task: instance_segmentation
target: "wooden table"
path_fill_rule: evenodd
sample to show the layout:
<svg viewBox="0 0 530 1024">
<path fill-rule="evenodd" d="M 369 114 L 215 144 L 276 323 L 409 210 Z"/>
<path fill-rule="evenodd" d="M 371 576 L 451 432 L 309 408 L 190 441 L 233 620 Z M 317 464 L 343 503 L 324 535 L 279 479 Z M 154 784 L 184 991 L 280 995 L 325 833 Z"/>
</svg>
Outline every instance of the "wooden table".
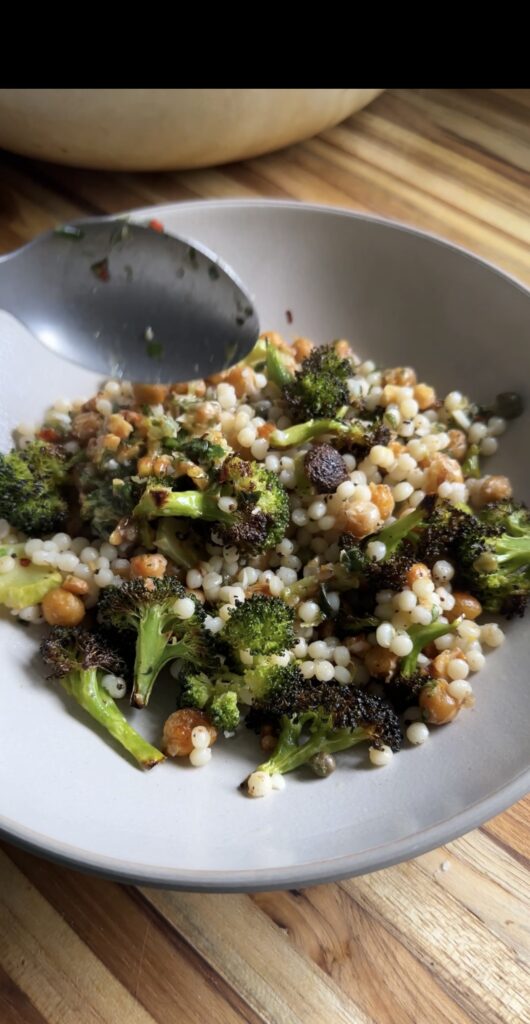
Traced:
<svg viewBox="0 0 530 1024">
<path fill-rule="evenodd" d="M 306 890 L 254 895 L 196 895 L 118 886 L 57 867 L 5 844 L 0 852 L 0 1024 L 154 1024 L 225 1024 L 269 1022 L 273 1024 L 481 1024 L 530 1022 L 528 866 L 530 807 L 529 798 L 465 838 L 411 862 L 362 878 Z M 318 138 L 276 154 L 219 169 L 167 174 L 115 175 L 73 170 L 29 162 L 6 154 L 0 158 L 0 250 L 8 251 L 45 229 L 79 215 L 118 212 L 135 206 L 200 197 L 273 196 L 335 204 L 395 217 L 448 236 L 530 282 L 529 239 L 530 91 L 387 92 L 363 113 Z"/>
</svg>

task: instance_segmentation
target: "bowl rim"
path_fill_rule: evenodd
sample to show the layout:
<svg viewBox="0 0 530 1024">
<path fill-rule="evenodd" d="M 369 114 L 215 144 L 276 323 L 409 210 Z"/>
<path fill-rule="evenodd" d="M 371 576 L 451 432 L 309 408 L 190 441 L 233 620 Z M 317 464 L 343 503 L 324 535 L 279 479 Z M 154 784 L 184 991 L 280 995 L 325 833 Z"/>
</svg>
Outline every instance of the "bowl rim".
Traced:
<svg viewBox="0 0 530 1024">
<path fill-rule="evenodd" d="M 154 867 L 148 864 L 90 853 L 81 848 L 55 840 L 44 834 L 20 825 L 5 815 L 0 815 L 0 837 L 31 852 L 74 869 L 116 881 L 174 889 L 209 892 L 250 892 L 321 884 L 383 869 L 428 852 L 457 838 L 481 825 L 523 798 L 530 790 L 530 767 L 481 800 L 417 833 L 351 854 L 288 867 L 262 868 L 231 871 L 182 870 L 171 866 Z M 500 276 L 530 299 L 530 287 L 516 276 L 470 250 L 435 233 L 420 229 L 399 220 L 333 205 L 261 198 L 244 199 L 200 199 L 135 208 L 111 217 L 138 220 L 147 217 L 160 219 L 176 210 L 234 208 L 289 209 L 351 218 L 411 234 L 457 252 Z"/>
</svg>

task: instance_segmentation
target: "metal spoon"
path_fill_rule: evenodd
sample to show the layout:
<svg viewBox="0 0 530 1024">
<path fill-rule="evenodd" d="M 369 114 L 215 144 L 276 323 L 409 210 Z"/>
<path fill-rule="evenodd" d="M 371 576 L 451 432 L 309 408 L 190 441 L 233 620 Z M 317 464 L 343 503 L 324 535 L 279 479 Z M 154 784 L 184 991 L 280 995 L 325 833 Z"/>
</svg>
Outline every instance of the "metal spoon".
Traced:
<svg viewBox="0 0 530 1024">
<path fill-rule="evenodd" d="M 233 271 L 208 249 L 149 226 L 138 225 L 120 217 L 86 220 L 43 234 L 21 249 L 0 258 L 0 307 L 17 317 L 44 345 L 62 357 L 104 375 L 120 375 L 139 382 L 168 382 L 189 380 L 217 372 L 246 356 L 258 337 L 259 321 L 251 299 Z"/>
</svg>

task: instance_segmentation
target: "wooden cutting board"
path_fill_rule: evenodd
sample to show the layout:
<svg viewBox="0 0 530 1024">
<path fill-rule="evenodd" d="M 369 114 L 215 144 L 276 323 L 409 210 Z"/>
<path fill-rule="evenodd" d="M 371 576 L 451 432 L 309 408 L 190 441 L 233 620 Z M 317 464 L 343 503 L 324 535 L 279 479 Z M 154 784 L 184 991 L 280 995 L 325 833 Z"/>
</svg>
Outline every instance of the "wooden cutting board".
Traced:
<svg viewBox="0 0 530 1024">
<path fill-rule="evenodd" d="M 370 876 L 304 890 L 254 895 L 199 895 L 120 886 L 60 868 L 5 844 L 0 852 L 0 1024 L 264 1024 L 528 1024 L 530 1020 L 530 801 L 529 797 L 482 828 L 440 850 Z M 310 141 L 269 156 L 211 170 L 165 174 L 117 175 L 71 170 L 0 155 L 0 253 L 15 248 L 39 232 L 76 216 L 119 212 L 132 207 L 199 197 L 276 197 L 334 204 L 394 217 L 451 238 L 530 283 L 530 91 L 389 91 L 358 116 Z"/>
</svg>

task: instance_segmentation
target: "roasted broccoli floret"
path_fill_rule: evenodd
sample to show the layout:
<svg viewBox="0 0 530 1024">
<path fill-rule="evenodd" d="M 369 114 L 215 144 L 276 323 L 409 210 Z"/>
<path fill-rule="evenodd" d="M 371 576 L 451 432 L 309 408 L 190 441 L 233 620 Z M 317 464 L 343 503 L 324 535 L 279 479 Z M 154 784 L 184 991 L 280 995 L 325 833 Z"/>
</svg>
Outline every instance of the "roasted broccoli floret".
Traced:
<svg viewBox="0 0 530 1024">
<path fill-rule="evenodd" d="M 229 456 L 221 466 L 220 485 L 214 492 L 187 491 L 183 492 L 172 491 L 169 487 L 154 485 L 148 486 L 134 511 L 135 517 L 151 519 L 168 516 L 200 519 L 216 523 L 216 533 L 220 535 L 225 543 L 243 547 L 250 550 L 260 550 L 276 546 L 283 538 L 289 522 L 289 503 L 288 496 L 276 474 L 267 470 L 257 462 L 247 461 L 235 456 Z M 233 498 L 238 504 L 233 512 L 219 507 L 219 499 L 224 496 Z"/>
<path fill-rule="evenodd" d="M 249 713 L 247 723 L 252 728 L 258 728 L 262 722 L 275 722 L 278 734 L 277 745 L 271 757 L 257 769 L 271 775 L 291 771 L 306 763 L 317 754 L 324 752 L 331 754 L 365 741 L 376 747 L 387 745 L 395 751 L 401 747 L 401 735 L 399 721 L 390 704 L 381 698 L 369 695 L 359 687 L 331 683 L 321 684 L 305 680 L 298 669 L 289 683 L 278 690 L 272 690 L 264 699 L 256 701 Z"/>
<path fill-rule="evenodd" d="M 14 527 L 28 534 L 37 535 L 54 531 L 64 524 L 68 509 L 62 491 L 67 477 L 68 465 L 63 452 L 59 447 L 37 440 L 20 450 L 15 449 L 5 455 L 0 453 L 0 517 L 4 518 Z"/>
<path fill-rule="evenodd" d="M 185 678 L 180 696 L 180 707 L 193 707 L 206 710 L 214 725 L 225 731 L 233 731 L 240 722 L 240 713 L 238 705 L 240 690 L 244 683 L 236 678 L 231 682 L 229 678 L 225 683 L 221 680 L 211 681 L 205 673 L 194 673 Z"/>
<path fill-rule="evenodd" d="M 161 579 L 150 579 L 137 578 L 125 583 L 120 587 L 106 587 L 98 605 L 100 621 L 119 630 L 126 630 L 136 633 L 136 652 L 134 672 L 134 682 L 131 702 L 139 707 L 147 706 L 153 686 L 162 668 L 174 659 L 180 659 L 199 669 L 212 667 L 216 661 L 212 637 L 203 625 L 205 614 L 199 601 L 187 592 L 174 576 Z M 194 604 L 192 614 L 188 616 L 191 606 L 187 602 Z M 185 599 L 187 604 L 180 604 Z"/>
<path fill-rule="evenodd" d="M 333 346 L 315 347 L 307 358 L 303 360 L 300 370 L 283 385 L 283 394 L 288 406 L 291 417 L 298 423 L 311 418 L 334 417 L 342 407 L 349 403 L 349 393 L 347 381 L 352 375 L 353 369 L 350 361 L 339 356 Z"/>
<path fill-rule="evenodd" d="M 90 486 L 88 490 L 81 489 L 80 511 L 82 520 L 90 523 L 93 533 L 97 536 L 107 539 L 120 520 L 131 515 L 141 493 L 141 485 L 129 478 L 122 479 L 118 477 L 103 476 L 90 481 Z"/>
<path fill-rule="evenodd" d="M 221 634 L 222 639 L 227 643 L 237 656 L 241 650 L 263 657 L 282 653 L 293 648 L 296 642 L 294 631 L 294 611 L 279 598 L 256 594 L 244 602 L 237 604 L 231 612 Z"/>
<path fill-rule="evenodd" d="M 140 766 L 147 769 L 164 760 L 164 755 L 140 736 L 128 722 L 101 682 L 106 674 L 122 675 L 124 668 L 122 661 L 105 643 L 101 637 L 81 629 L 70 629 L 56 626 L 47 639 L 43 640 L 40 650 L 45 663 L 52 668 L 54 677 L 59 679 L 67 693 L 132 755 Z"/>
<path fill-rule="evenodd" d="M 218 468 L 224 460 L 232 451 L 222 436 L 217 434 L 213 437 L 207 433 L 200 437 L 192 437 L 181 431 L 175 438 L 163 438 L 163 448 L 167 451 L 180 454 L 182 458 L 201 466 L 209 472 Z"/>
<path fill-rule="evenodd" d="M 530 514 L 524 507 L 508 501 L 488 505 L 475 516 L 468 516 L 462 522 L 459 534 L 457 555 L 460 577 L 478 599 L 486 611 L 503 614 L 510 617 L 516 614 L 523 615 L 530 593 Z"/>
</svg>

